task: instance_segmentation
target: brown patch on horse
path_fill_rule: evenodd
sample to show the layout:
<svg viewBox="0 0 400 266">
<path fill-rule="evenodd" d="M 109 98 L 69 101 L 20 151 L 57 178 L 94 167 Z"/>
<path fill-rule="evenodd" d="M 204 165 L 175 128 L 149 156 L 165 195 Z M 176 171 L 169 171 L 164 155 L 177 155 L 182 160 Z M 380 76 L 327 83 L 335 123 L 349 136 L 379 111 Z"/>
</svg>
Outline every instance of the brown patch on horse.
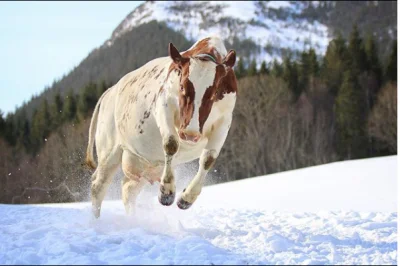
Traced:
<svg viewBox="0 0 400 266">
<path fill-rule="evenodd" d="M 201 105 L 199 109 L 199 123 L 200 131 L 202 134 L 203 127 L 205 122 L 210 114 L 213 103 L 223 99 L 225 94 L 232 93 L 237 93 L 237 82 L 236 77 L 233 70 L 231 68 L 226 72 L 224 65 L 218 65 L 216 68 L 216 73 L 213 85 L 208 88 L 204 94 Z"/>
<path fill-rule="evenodd" d="M 172 44 L 170 44 L 169 51 L 170 55 L 173 60 L 169 67 L 167 76 L 167 80 L 169 76 L 175 70 L 180 78 L 179 89 L 179 101 L 181 122 L 180 125 L 180 129 L 186 128 L 190 122 L 194 112 L 194 108 L 195 90 L 193 83 L 189 79 L 189 73 L 190 59 L 186 57 L 181 56 L 180 54 Z"/>
<path fill-rule="evenodd" d="M 236 93 L 238 92 L 237 87 L 237 80 L 234 71 L 231 69 L 230 69 L 223 78 L 222 78 L 217 86 L 218 86 L 217 94 L 214 96 L 216 97 L 215 101 L 217 101 L 222 100 L 225 94 L 234 93 L 238 94 Z"/>
<path fill-rule="evenodd" d="M 183 66 L 181 72 L 182 76 L 180 81 L 179 96 L 180 115 L 181 119 L 181 124 L 180 128 L 185 129 L 189 124 L 194 112 L 194 108 L 195 90 L 193 83 L 189 79 L 189 67 L 190 63 Z"/>
<path fill-rule="evenodd" d="M 159 73 L 155 76 L 156 81 L 162 73 L 163 73 L 164 69 L 161 69 Z"/>
</svg>

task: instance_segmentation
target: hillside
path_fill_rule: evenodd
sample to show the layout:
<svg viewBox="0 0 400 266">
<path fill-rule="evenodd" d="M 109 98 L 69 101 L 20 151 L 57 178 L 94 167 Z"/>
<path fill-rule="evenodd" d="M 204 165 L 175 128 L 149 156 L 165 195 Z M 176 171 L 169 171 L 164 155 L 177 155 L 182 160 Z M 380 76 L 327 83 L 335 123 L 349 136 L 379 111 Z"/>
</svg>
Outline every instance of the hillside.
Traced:
<svg viewBox="0 0 400 266">
<path fill-rule="evenodd" d="M 370 33 L 377 37 L 385 55 L 389 50 L 389 42 L 397 37 L 397 8 L 396 1 L 332 1 L 326 2 L 320 1 L 240 1 L 236 2 L 216 1 L 198 1 L 192 2 L 170 1 L 147 1 L 134 10 L 119 24 L 106 44 L 111 45 L 120 37 L 136 27 L 152 20 L 166 23 L 169 27 L 182 34 L 189 40 L 193 42 L 210 34 L 218 34 L 230 45 L 237 47 L 240 56 L 247 59 L 256 58 L 259 66 L 264 59 L 267 63 L 275 59 L 281 60 L 287 51 L 300 52 L 305 48 L 313 47 L 320 56 L 325 52 L 329 41 L 333 38 L 335 33 L 339 32 L 344 36 L 348 36 L 354 23 L 358 23 L 363 36 Z M 248 47 L 243 47 L 238 43 L 246 41 Z"/>
<path fill-rule="evenodd" d="M 244 1 L 240 2 L 206 1 L 185 2 L 175 1 L 148 1 L 137 8 L 125 18 L 113 33 L 106 45 L 112 45 L 114 41 L 135 27 L 152 20 L 164 22 L 176 31 L 181 32 L 188 40 L 195 41 L 199 38 L 203 38 L 210 34 L 216 34 L 222 37 L 229 46 L 237 47 L 239 58 L 247 57 L 256 58 L 260 66 L 262 59 L 269 63 L 275 58 L 280 59 L 282 49 L 286 49 L 298 51 L 310 46 L 315 47 L 320 55 L 325 52 L 329 40 L 327 27 L 318 22 L 310 23 L 304 18 L 299 16 L 305 7 L 303 3 L 297 2 L 291 3 L 287 1 Z M 236 42 L 246 41 L 251 43 L 256 49 L 249 50 L 250 47 L 240 49 Z"/>
<path fill-rule="evenodd" d="M 197 202 L 189 210 L 181 211 L 175 204 L 169 207 L 159 205 L 157 197 L 158 185 L 148 185 L 139 197 L 137 213 L 131 217 L 125 215 L 122 201 L 105 201 L 100 219 L 93 220 L 89 203 L 40 204 L 36 205 L 0 205 L 0 224 L 2 239 L 0 243 L 0 264 L 159 264 L 239 264 L 243 265 L 266 264 L 346 264 L 357 265 L 386 264 L 395 265 L 397 261 L 397 156 L 335 163 L 205 187 Z M 177 187 L 180 192 L 186 182 L 183 172 L 177 178 Z"/>
<path fill-rule="evenodd" d="M 134 29 L 120 38 L 111 46 L 103 46 L 96 48 L 69 73 L 64 76 L 41 94 L 34 98 L 24 106 L 19 108 L 20 113 L 24 108 L 29 116 L 45 97 L 49 102 L 53 101 L 54 96 L 58 91 L 63 96 L 67 95 L 68 91 L 72 89 L 74 93 L 79 93 L 85 85 L 91 81 L 95 82 L 106 81 L 109 85 L 117 82 L 123 75 L 136 69 L 154 58 L 168 55 L 168 43 L 172 42 L 177 48 L 182 50 L 187 49 L 192 45 L 183 35 L 174 31 L 163 24 L 153 21 Z"/>
</svg>

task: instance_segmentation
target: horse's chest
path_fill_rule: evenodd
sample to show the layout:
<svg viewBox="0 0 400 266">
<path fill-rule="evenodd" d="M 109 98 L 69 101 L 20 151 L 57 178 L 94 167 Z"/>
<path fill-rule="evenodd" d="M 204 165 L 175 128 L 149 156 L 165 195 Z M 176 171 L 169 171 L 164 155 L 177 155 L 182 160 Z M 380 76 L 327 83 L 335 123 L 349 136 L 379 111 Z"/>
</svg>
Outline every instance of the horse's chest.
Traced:
<svg viewBox="0 0 400 266">
<path fill-rule="evenodd" d="M 147 160 L 152 163 L 164 162 L 165 157 L 161 135 L 157 127 L 145 128 L 145 132 L 141 135 L 132 138 L 129 146 L 134 150 L 132 151 L 136 153 Z M 208 140 L 205 138 L 194 144 L 187 143 L 180 140 L 178 152 L 174 155 L 174 164 L 179 164 L 188 162 L 198 158 L 206 145 Z"/>
</svg>

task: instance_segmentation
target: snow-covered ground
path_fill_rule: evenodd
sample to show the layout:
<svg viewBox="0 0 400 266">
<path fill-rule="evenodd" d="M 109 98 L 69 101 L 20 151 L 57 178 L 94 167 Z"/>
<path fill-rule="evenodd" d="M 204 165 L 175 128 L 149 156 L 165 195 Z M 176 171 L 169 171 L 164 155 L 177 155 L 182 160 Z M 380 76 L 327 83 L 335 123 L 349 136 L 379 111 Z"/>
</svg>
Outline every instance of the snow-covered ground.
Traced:
<svg viewBox="0 0 400 266">
<path fill-rule="evenodd" d="M 243 264 L 397 264 L 397 156 L 341 162 L 205 187 L 197 202 L 189 210 L 181 211 L 175 204 L 169 207 L 161 206 L 157 199 L 158 185 L 148 186 L 139 197 L 137 211 L 134 217 L 126 217 L 121 200 L 108 200 L 103 205 L 100 220 L 92 219 L 89 203 L 27 205 L 0 205 L 0 264 Z M 178 196 L 188 181 L 177 181 Z"/>
</svg>

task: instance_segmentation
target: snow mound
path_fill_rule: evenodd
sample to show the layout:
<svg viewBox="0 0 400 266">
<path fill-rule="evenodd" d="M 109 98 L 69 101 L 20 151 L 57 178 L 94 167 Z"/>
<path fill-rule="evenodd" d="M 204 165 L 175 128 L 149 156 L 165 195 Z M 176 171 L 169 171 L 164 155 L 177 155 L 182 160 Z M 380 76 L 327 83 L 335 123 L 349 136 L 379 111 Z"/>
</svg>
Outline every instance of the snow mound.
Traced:
<svg viewBox="0 0 400 266">
<path fill-rule="evenodd" d="M 200 202 L 206 206 L 222 206 L 227 204 L 232 206 L 255 207 L 271 211 L 319 211 L 323 210 L 372 211 L 397 212 L 397 156 L 386 157 L 338 162 L 258 177 L 211 186 L 202 192 Z"/>
</svg>

